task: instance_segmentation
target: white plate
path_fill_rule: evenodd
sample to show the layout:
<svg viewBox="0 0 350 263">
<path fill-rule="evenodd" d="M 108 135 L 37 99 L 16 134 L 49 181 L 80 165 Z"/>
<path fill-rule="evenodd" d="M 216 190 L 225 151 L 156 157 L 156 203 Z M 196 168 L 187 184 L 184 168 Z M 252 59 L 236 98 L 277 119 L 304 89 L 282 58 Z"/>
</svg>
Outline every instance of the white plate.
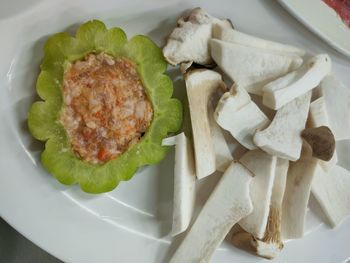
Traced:
<svg viewBox="0 0 350 263">
<path fill-rule="evenodd" d="M 49 35 L 62 30 L 73 32 L 81 22 L 97 17 L 106 22 L 108 26 L 119 26 L 125 29 L 129 36 L 138 33 L 147 34 L 160 44 L 173 27 L 177 17 L 183 10 L 200 5 L 214 15 L 230 18 L 238 29 L 248 33 L 274 40 L 296 45 L 314 53 L 326 52 L 330 54 L 334 63 L 334 71 L 344 83 L 350 83 L 348 71 L 350 63 L 326 46 L 292 19 L 284 10 L 273 1 L 234 1 L 227 0 L 207 1 L 165 1 L 161 0 L 145 1 L 98 1 L 86 0 L 72 1 L 68 0 L 54 1 L 30 0 L 30 4 L 22 5 L 21 0 L 13 0 L 1 6 L 0 19 L 1 53 L 0 70 L 0 215 L 20 232 L 39 246 L 66 262 L 137 262 L 148 263 L 167 262 L 176 245 L 170 245 L 171 238 L 165 236 L 171 228 L 173 152 L 157 166 L 143 168 L 131 181 L 124 183 L 110 193 L 95 196 L 83 193 L 78 187 L 65 187 L 52 178 L 41 166 L 39 156 L 42 145 L 31 138 L 26 125 L 26 115 L 29 106 L 35 98 L 34 85 L 42 55 L 43 45 Z M 350 221 L 346 221 L 335 231 L 320 223 L 318 218 L 309 213 L 309 232 L 304 239 L 288 242 L 276 262 L 344 262 L 349 255 Z M 236 249 L 226 243 L 214 255 L 213 262 L 256 262 L 261 260 Z M 210 186 L 218 177 L 212 177 L 201 183 L 199 203 L 203 203 Z M 176 94 L 183 88 L 183 80 L 175 79 Z M 176 79 L 177 72 L 171 69 L 168 73 Z M 350 149 L 343 145 L 345 153 Z M 344 163 L 349 163 L 349 159 L 343 159 Z"/>
<path fill-rule="evenodd" d="M 321 0 L 309 0 L 305 1 L 295 0 L 278 0 L 287 10 L 312 31 L 319 36 L 331 46 L 337 50 L 350 58 L 350 30 L 333 9 Z"/>
</svg>

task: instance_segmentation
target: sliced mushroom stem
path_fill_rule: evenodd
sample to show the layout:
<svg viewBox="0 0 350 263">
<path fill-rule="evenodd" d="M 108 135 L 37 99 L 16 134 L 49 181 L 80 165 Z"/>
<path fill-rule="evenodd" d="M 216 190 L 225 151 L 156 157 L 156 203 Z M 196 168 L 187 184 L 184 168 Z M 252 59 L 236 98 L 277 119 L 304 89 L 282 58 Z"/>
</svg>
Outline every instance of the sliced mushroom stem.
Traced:
<svg viewBox="0 0 350 263">
<path fill-rule="evenodd" d="M 276 162 L 277 161 L 276 157 L 269 155 L 258 149 L 247 152 L 240 160 L 240 162 L 255 175 L 250 186 L 251 197 L 254 209 L 250 215 L 242 219 L 239 223 L 242 228 L 253 235 L 258 238 L 263 238 L 265 234 L 266 226 L 268 219 L 273 184 L 275 176 Z"/>
<path fill-rule="evenodd" d="M 342 167 L 335 165 L 330 169 L 329 173 L 325 172 L 324 170 L 319 167 L 315 176 L 314 180 L 312 184 L 312 192 L 328 219 L 331 226 L 335 227 L 338 225 L 346 218 L 350 215 L 350 172 Z"/>
<path fill-rule="evenodd" d="M 233 137 L 241 144 L 248 149 L 253 149 L 257 148 L 253 141 L 253 136 L 256 130 L 265 128 L 270 122 L 266 115 L 262 112 L 252 100 L 246 90 L 238 87 L 233 87 L 230 92 L 225 93 L 221 98 L 216 108 L 214 115 L 217 123 L 224 129 L 230 132 Z"/>
<path fill-rule="evenodd" d="M 329 126 L 333 133 L 335 137 L 336 141 L 341 140 L 345 140 L 350 139 L 350 100 L 350 94 L 349 89 L 342 84 L 334 75 L 329 75 L 324 78 L 320 84 L 319 89 L 319 94 L 323 97 L 329 122 Z"/>
<path fill-rule="evenodd" d="M 287 45 L 272 41 L 263 39 L 250 35 L 240 32 L 232 28 L 229 28 L 220 24 L 215 24 L 213 30 L 213 38 L 215 38 L 226 42 L 230 42 L 246 46 L 263 49 L 282 54 L 289 54 L 293 55 L 302 56 L 305 54 L 305 51 L 293 46 Z"/>
<path fill-rule="evenodd" d="M 174 236 L 185 231 L 189 225 L 192 217 L 195 201 L 195 182 L 196 178 L 195 173 L 195 168 L 192 145 L 188 140 L 183 132 L 175 136 L 164 139 L 162 145 L 170 146 L 175 144 L 175 156 L 174 179 L 173 215 L 172 232 L 170 233 Z"/>
<path fill-rule="evenodd" d="M 237 85 L 245 88 L 248 92 L 259 95 L 262 95 L 262 87 L 273 80 L 286 74 L 287 73 L 296 69 L 302 64 L 303 59 L 299 56 L 288 54 L 282 54 L 259 48 L 223 41 L 216 39 L 210 39 L 210 48 L 212 57 L 217 64 Z"/>
<path fill-rule="evenodd" d="M 254 137 L 254 143 L 260 148 L 269 154 L 274 155 L 280 158 L 296 161 L 300 156 L 302 145 L 302 140 L 300 136 L 302 130 L 304 130 L 308 114 L 311 96 L 311 92 L 308 92 L 285 105 L 279 110 L 277 112 L 270 125 L 265 130 L 257 131 Z"/>
<path fill-rule="evenodd" d="M 312 102 L 310 105 L 309 115 L 307 123 L 307 127 L 310 128 L 316 128 L 322 126 L 330 127 L 328 115 L 325 103 L 325 100 L 323 96 L 321 96 Z M 320 160 L 319 164 L 324 170 L 328 172 L 333 166 L 337 164 L 338 160 L 338 157 L 336 151 L 334 151 L 333 155 L 329 161 L 324 161 Z M 335 140 L 335 135 L 334 138 Z"/>
<path fill-rule="evenodd" d="M 331 60 L 329 56 L 325 54 L 321 54 L 314 57 L 305 62 L 305 64 L 297 70 L 271 82 L 263 87 L 263 101 L 264 105 L 276 110 L 280 108 L 296 98 L 308 92 L 314 88 L 319 85 L 323 78 L 330 72 L 331 68 Z"/>
<path fill-rule="evenodd" d="M 212 65 L 213 61 L 211 57 L 208 42 L 212 36 L 213 26 L 215 24 L 219 24 L 225 27 L 232 27 L 231 23 L 227 20 L 223 20 L 213 17 L 201 8 L 194 8 L 189 14 L 180 18 L 177 23 L 177 26 L 168 37 L 167 42 L 163 49 L 163 53 L 165 58 L 170 64 L 175 65 L 186 63 L 180 68 L 185 72 L 190 67 L 193 62 L 202 65 Z"/>
<path fill-rule="evenodd" d="M 188 72 L 185 76 L 186 87 L 189 105 L 193 135 L 196 169 L 196 175 L 199 179 L 207 176 L 216 171 L 216 153 L 212 134 L 210 118 L 208 108 L 211 98 L 217 89 L 218 89 L 225 85 L 220 74 L 211 70 L 203 69 L 199 69 Z"/>
<path fill-rule="evenodd" d="M 281 228 L 282 208 L 282 204 L 286 183 L 287 174 L 289 163 L 287 160 L 281 159 L 277 159 L 275 173 L 274 182 L 272 191 L 270 207 L 268 219 L 264 236 L 260 239 L 256 237 L 250 233 L 244 231 L 243 229 L 233 232 L 232 239 L 232 243 L 236 246 L 248 251 L 249 252 L 261 257 L 269 259 L 276 257 L 283 248 L 283 243 L 281 237 Z"/>
<path fill-rule="evenodd" d="M 169 263 L 198 262 L 209 262 L 215 250 L 223 240 L 234 224 L 244 217 L 251 213 L 253 209 L 249 193 L 249 187 L 252 177 L 252 173 L 238 162 L 232 162 L 214 189 L 191 228 L 171 259 Z"/>
<path fill-rule="evenodd" d="M 286 188 L 283 200 L 282 219 L 282 237 L 284 240 L 289 239 L 294 239 L 303 237 L 304 233 L 305 218 L 311 189 L 312 181 L 315 174 L 318 163 L 317 159 L 312 157 L 312 149 L 306 144 L 304 144 L 301 156 L 299 160 L 295 162 L 290 162 L 287 178 Z"/>
</svg>

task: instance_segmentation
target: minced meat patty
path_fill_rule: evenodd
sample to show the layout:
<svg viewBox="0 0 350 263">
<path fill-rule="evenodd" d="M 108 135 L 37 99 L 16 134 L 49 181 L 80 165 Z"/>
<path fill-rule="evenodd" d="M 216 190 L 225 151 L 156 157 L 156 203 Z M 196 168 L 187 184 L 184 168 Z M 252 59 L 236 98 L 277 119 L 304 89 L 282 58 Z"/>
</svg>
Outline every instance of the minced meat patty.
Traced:
<svg viewBox="0 0 350 263">
<path fill-rule="evenodd" d="M 76 61 L 68 67 L 64 75 L 63 86 L 63 95 L 64 105 L 60 120 L 64 127 L 68 135 L 73 151 L 81 158 L 89 163 L 100 164 L 117 157 L 125 151 L 132 145 L 138 142 L 140 138 L 149 126 L 152 119 L 153 111 L 151 104 L 147 97 L 133 62 L 125 58 L 114 58 L 103 53 L 97 54 L 89 54 L 82 60 Z"/>
</svg>

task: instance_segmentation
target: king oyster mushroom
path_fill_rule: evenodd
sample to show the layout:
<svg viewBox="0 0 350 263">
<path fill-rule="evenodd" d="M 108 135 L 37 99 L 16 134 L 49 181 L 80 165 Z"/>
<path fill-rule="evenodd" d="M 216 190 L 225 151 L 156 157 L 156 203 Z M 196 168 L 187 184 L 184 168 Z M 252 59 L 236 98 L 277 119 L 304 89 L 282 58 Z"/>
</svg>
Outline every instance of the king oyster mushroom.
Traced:
<svg viewBox="0 0 350 263">
<path fill-rule="evenodd" d="M 306 61 L 303 66 L 292 72 L 269 83 L 263 87 L 263 101 L 264 105 L 276 110 L 280 108 L 289 102 L 298 97 L 306 93 L 314 88 L 319 85 L 323 78 L 330 72 L 331 68 L 331 61 L 330 57 L 326 54 L 322 54 L 313 57 Z"/>
<path fill-rule="evenodd" d="M 278 53 L 265 49 L 248 46 L 224 41 L 216 39 L 211 39 L 210 42 L 211 56 L 217 64 L 238 86 L 243 87 L 249 92 L 258 95 L 262 95 L 262 87 L 273 80 L 299 67 L 303 61 L 301 57 L 293 54 L 288 53 L 284 54 Z"/>
<path fill-rule="evenodd" d="M 186 71 L 191 65 L 194 62 L 201 65 L 212 65 L 213 61 L 210 54 L 209 45 L 209 40 L 212 36 L 212 31 L 213 25 L 218 23 L 225 27 L 232 27 L 231 23 L 227 20 L 223 20 L 213 17 L 201 8 L 198 7 L 193 9 L 188 15 L 180 18 L 177 23 L 177 26 L 168 37 L 167 42 L 163 49 L 163 53 L 166 60 L 172 65 L 177 65 L 183 63 L 182 67 L 182 71 Z"/>
<path fill-rule="evenodd" d="M 247 152 L 239 161 L 255 175 L 250 186 L 250 195 L 254 209 L 252 213 L 240 221 L 239 224 L 243 229 L 260 239 L 264 237 L 269 213 L 271 196 L 275 174 L 276 162 L 276 157 L 270 155 L 258 149 Z"/>
<path fill-rule="evenodd" d="M 323 98 L 326 106 L 329 123 L 330 128 L 334 134 L 336 140 L 345 140 L 350 139 L 350 93 L 348 89 L 333 75 L 328 75 L 322 80 L 318 89 L 319 93 Z"/>
<path fill-rule="evenodd" d="M 302 145 L 302 140 L 300 134 L 305 127 L 309 109 L 311 96 L 311 91 L 290 102 L 278 110 L 270 125 L 264 130 L 256 132 L 253 139 L 255 144 L 263 150 L 272 155 L 274 155 L 280 158 L 296 161 L 300 156 Z"/>
<path fill-rule="evenodd" d="M 213 38 L 215 38 L 224 41 L 251 47 L 263 49 L 282 54 L 287 54 L 299 56 L 303 56 L 305 53 L 305 51 L 293 46 L 283 44 L 263 39 L 250 35 L 241 32 L 223 25 L 224 24 L 215 24 L 213 30 Z"/>
<path fill-rule="evenodd" d="M 232 87 L 230 92 L 226 92 L 221 98 L 216 108 L 214 116 L 218 124 L 224 129 L 230 132 L 233 137 L 241 144 L 248 149 L 253 149 L 257 148 L 253 142 L 253 135 L 255 134 L 256 130 L 265 128 L 270 122 L 270 121 L 251 99 L 246 90 L 236 86 Z"/>
<path fill-rule="evenodd" d="M 330 127 L 328 117 L 327 111 L 324 100 L 324 97 L 319 97 L 319 98 L 313 101 L 310 105 L 309 115 L 307 123 L 307 127 L 310 128 L 316 128 L 322 126 Z M 325 161 L 319 160 L 319 164 L 325 171 L 329 171 L 333 166 L 337 164 L 338 160 L 338 156 L 335 150 L 334 153 L 332 157 L 329 161 Z"/>
<path fill-rule="evenodd" d="M 169 263 L 198 262 L 209 262 L 216 248 L 218 247 L 235 223 L 252 212 L 253 208 L 249 192 L 249 186 L 253 175 L 250 171 L 238 162 L 232 162 L 223 175 L 208 199 L 194 223 L 171 259 Z"/>
<path fill-rule="evenodd" d="M 312 150 L 312 156 L 321 160 L 326 161 L 330 161 L 334 154 L 335 150 L 335 141 L 334 136 L 331 130 L 326 126 L 319 126 L 321 127 L 313 128 L 308 128 L 304 130 L 301 134 L 301 137 L 311 146 Z"/>
<path fill-rule="evenodd" d="M 335 165 L 330 169 L 329 173 L 325 172 L 324 170 L 319 167 L 315 175 L 312 185 L 312 192 L 328 219 L 332 227 L 334 227 L 341 223 L 344 219 L 350 215 L 350 172 L 342 167 Z"/>
<path fill-rule="evenodd" d="M 311 147 L 306 144 L 303 144 L 303 148 L 300 159 L 295 162 L 290 162 L 287 178 L 286 187 L 283 200 L 282 217 L 282 235 L 283 239 L 294 239 L 303 237 L 304 233 L 305 218 L 311 189 L 312 181 L 317 171 L 318 163 L 318 159 L 312 157 L 312 152 Z"/>
<path fill-rule="evenodd" d="M 187 228 L 191 220 L 195 202 L 195 179 L 196 181 L 192 144 L 188 140 L 183 132 L 175 136 L 163 139 L 162 145 L 167 146 L 175 145 L 175 157 L 174 180 L 173 214 L 172 234 L 173 236 L 184 232 Z"/>
<path fill-rule="evenodd" d="M 227 167 L 228 161 L 232 159 L 232 158 L 220 129 L 212 119 L 210 107 L 212 96 L 219 89 L 226 90 L 226 86 L 224 83 L 220 74 L 214 71 L 206 69 L 196 69 L 188 72 L 185 76 L 186 87 L 189 105 L 193 135 L 196 169 L 196 175 L 198 179 L 208 176 L 217 170 L 222 170 Z M 220 141 L 221 146 L 226 146 L 219 149 L 214 143 Z"/>
<path fill-rule="evenodd" d="M 211 131 L 214 148 L 215 153 L 216 165 L 216 169 L 221 172 L 224 172 L 233 160 L 233 157 L 231 153 L 223 133 L 223 131 L 215 120 L 214 117 L 214 106 L 212 105 L 208 105 L 208 116 L 209 124 Z"/>
<path fill-rule="evenodd" d="M 260 239 L 247 232 L 242 229 L 234 229 L 237 231 L 231 231 L 233 232 L 231 241 L 234 245 L 258 256 L 270 259 L 275 258 L 284 247 L 281 236 L 282 205 L 283 198 L 286 184 L 287 173 L 290 161 L 278 158 L 276 164 L 275 174 L 271 198 L 269 214 L 264 237 Z"/>
</svg>

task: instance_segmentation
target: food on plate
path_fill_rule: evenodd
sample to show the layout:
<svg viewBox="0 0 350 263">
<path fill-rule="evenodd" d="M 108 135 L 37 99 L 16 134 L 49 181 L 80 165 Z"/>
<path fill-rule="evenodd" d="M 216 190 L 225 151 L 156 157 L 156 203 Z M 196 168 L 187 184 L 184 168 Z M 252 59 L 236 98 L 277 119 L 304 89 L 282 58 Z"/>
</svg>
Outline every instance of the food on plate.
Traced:
<svg viewBox="0 0 350 263">
<path fill-rule="evenodd" d="M 331 226 L 334 227 L 340 224 L 344 219 L 350 215 L 350 172 L 347 170 L 337 165 L 335 165 L 330 169 L 329 173 L 326 172 L 319 167 L 314 177 L 312 185 L 312 193 L 320 205 L 320 206 L 327 217 Z"/>
<path fill-rule="evenodd" d="M 191 10 L 190 14 L 182 17 L 177 21 L 177 26 L 168 37 L 167 42 L 163 49 L 164 56 L 168 62 L 173 65 L 177 65 L 183 63 L 183 71 L 186 71 L 190 67 L 193 62 L 202 65 L 210 65 L 214 63 L 211 57 L 208 43 L 210 38 L 212 37 L 213 25 L 218 23 L 225 27 L 232 27 L 231 23 L 227 20 L 223 20 L 213 17 L 201 8 L 196 8 Z"/>
<path fill-rule="evenodd" d="M 330 127 L 326 108 L 325 104 L 324 99 L 323 97 L 319 97 L 319 98 L 313 101 L 310 105 L 309 115 L 307 123 L 307 127 L 310 128 L 316 128 L 322 126 Z M 337 153 L 335 150 L 332 157 L 330 161 L 324 161 L 320 160 L 319 163 L 320 166 L 327 171 L 329 171 L 338 161 Z M 334 145 L 335 149 L 336 145 Z"/>
<path fill-rule="evenodd" d="M 166 138 L 162 141 L 162 145 L 169 146 L 175 145 L 175 157 L 174 180 L 173 216 L 172 230 L 171 232 L 173 236 L 181 233 L 185 231 L 189 225 L 192 217 L 195 201 L 195 166 L 192 145 L 183 132 L 175 136 Z"/>
<path fill-rule="evenodd" d="M 133 62 L 124 58 L 114 58 L 104 53 L 96 54 L 90 53 L 80 60 L 75 61 L 66 67 L 63 78 L 62 93 L 64 105 L 59 120 L 67 134 L 73 152 L 83 160 L 92 164 L 102 164 L 116 158 L 122 154 L 131 146 L 139 141 L 142 135 L 148 128 L 153 117 L 152 105 L 148 99 Z"/>
<path fill-rule="evenodd" d="M 260 239 L 264 237 L 270 209 L 270 203 L 274 179 L 275 178 L 276 158 L 258 149 L 247 152 L 239 161 L 243 165 L 255 175 L 250 185 L 250 196 L 252 201 L 253 209 L 252 213 L 239 221 L 239 225 L 247 232 Z"/>
<path fill-rule="evenodd" d="M 321 126 L 328 126 L 329 128 L 329 123 L 328 116 L 324 100 L 324 97 L 320 97 L 311 102 L 310 106 L 308 119 L 307 124 L 308 127 L 315 128 Z"/>
<path fill-rule="evenodd" d="M 253 209 L 249 191 L 249 186 L 253 176 L 251 172 L 241 164 L 237 162 L 232 162 L 221 178 L 200 212 L 197 218 L 170 260 L 170 263 L 197 262 L 209 262 L 215 250 L 223 240 L 234 224 L 252 212 Z"/>
<path fill-rule="evenodd" d="M 223 131 L 215 120 L 214 117 L 214 112 L 215 108 L 214 107 L 215 101 L 213 100 L 211 104 L 209 101 L 208 110 L 208 116 L 209 124 L 212 136 L 215 154 L 216 164 L 216 170 L 224 173 L 233 160 L 233 157 L 223 133 Z M 221 92 L 217 93 L 221 95 Z"/>
<path fill-rule="evenodd" d="M 313 128 L 308 128 L 304 130 L 301 134 L 301 137 L 309 144 L 312 149 L 312 156 L 319 159 L 324 161 L 328 161 L 332 158 L 335 151 L 335 141 L 334 136 L 331 130 L 326 126 L 319 126 L 321 127 Z"/>
<path fill-rule="evenodd" d="M 329 122 L 329 126 L 334 134 L 336 140 L 346 140 L 350 139 L 350 102 L 349 104 L 350 96 L 350 92 L 334 75 L 330 74 L 323 79 L 317 89 L 318 95 L 323 97 L 326 107 Z"/>
<path fill-rule="evenodd" d="M 243 230 L 233 233 L 231 240 L 233 245 L 248 251 L 258 256 L 270 259 L 275 258 L 284 247 L 282 240 L 281 233 L 282 205 L 284 194 L 289 163 L 288 160 L 278 158 L 276 164 L 275 173 L 271 197 L 270 207 L 268 219 L 264 236 L 261 240 L 250 233 L 243 231 Z"/>
<path fill-rule="evenodd" d="M 284 247 L 283 240 L 301 238 L 304 234 L 305 219 L 311 189 L 333 226 L 339 224 L 350 212 L 349 200 L 350 196 L 350 172 L 340 167 L 335 149 L 337 140 L 350 138 L 350 93 L 331 73 L 331 58 L 326 54 L 306 57 L 302 49 L 252 36 L 234 29 L 227 21 L 210 16 L 202 9 L 198 8 L 191 11 L 188 17 L 180 19 L 163 50 L 164 55 L 171 64 L 179 66 L 185 80 L 191 120 L 197 181 L 218 171 L 224 173 L 170 261 L 175 262 L 208 262 L 216 248 L 228 233 L 232 233 L 231 244 L 258 256 L 269 259 L 275 258 Z M 182 232 L 188 225 L 193 197 L 178 198 L 197 182 L 191 181 L 179 181 L 179 173 L 188 174 L 188 169 L 179 170 L 186 162 L 183 148 L 176 149 L 174 213 L 186 218 L 176 234 Z M 172 137 L 163 141 L 168 145 L 177 143 L 178 137 Z M 214 60 L 218 66 L 211 70 L 199 67 L 212 65 Z M 194 70 L 193 61 L 199 69 Z M 180 207 L 184 209 L 179 212 L 175 211 Z"/>
<path fill-rule="evenodd" d="M 130 179 L 140 166 L 157 163 L 166 156 L 167 148 L 161 145 L 162 139 L 171 132 L 175 132 L 180 128 L 182 119 L 181 103 L 172 97 L 172 82 L 164 73 L 167 65 L 160 50 L 148 37 L 139 35 L 129 40 L 120 28 L 107 29 L 101 21 L 93 20 L 80 26 L 74 38 L 66 33 L 59 33 L 50 37 L 44 46 L 45 53 L 37 83 L 37 92 L 42 100 L 33 104 L 28 115 L 28 125 L 33 136 L 37 139 L 46 142 L 41 158 L 44 167 L 62 183 L 67 184 L 78 183 L 84 191 L 94 193 L 110 191 L 117 186 L 120 181 Z"/>
<path fill-rule="evenodd" d="M 261 95 L 263 86 L 273 80 L 285 74 L 298 68 L 302 63 L 303 59 L 299 56 L 289 53 L 283 54 L 269 50 L 224 41 L 217 39 L 211 39 L 210 41 L 211 55 L 221 70 L 227 74 L 238 86 L 243 87 L 250 93 Z"/>
<path fill-rule="evenodd" d="M 198 70 L 192 70 L 185 74 L 186 89 L 188 98 L 191 119 L 194 147 L 196 170 L 196 175 L 198 179 L 208 176 L 217 170 L 216 163 L 216 155 L 210 122 L 210 118 L 208 115 L 208 106 L 213 95 L 218 89 L 226 90 L 226 86 L 224 83 L 220 74 L 214 71 L 206 69 L 202 69 Z"/>
<path fill-rule="evenodd" d="M 220 98 L 214 114 L 216 121 L 222 128 L 230 132 L 233 137 L 241 144 L 248 149 L 253 149 L 257 148 L 253 141 L 253 136 L 258 129 L 263 129 L 269 125 L 270 121 L 251 99 L 247 91 L 243 88 L 236 86 L 234 86 Z"/>
<path fill-rule="evenodd" d="M 311 90 L 321 83 L 323 78 L 330 73 L 331 69 L 331 60 L 329 56 L 325 54 L 321 54 L 313 57 L 306 61 L 301 67 L 294 71 L 269 83 L 263 87 L 263 101 L 264 105 L 276 110 L 280 109 L 283 106 L 294 99 Z"/>
<path fill-rule="evenodd" d="M 267 40 L 250 35 L 244 33 L 237 30 L 218 23 L 214 25 L 213 38 L 221 40 L 225 42 L 229 42 L 241 45 L 260 49 L 264 49 L 270 51 L 282 54 L 287 54 L 299 56 L 303 56 L 305 53 L 305 51 L 297 47 L 292 46 L 279 43 Z"/>
<path fill-rule="evenodd" d="M 317 171 L 318 159 L 312 157 L 312 149 L 306 144 L 304 143 L 300 159 L 295 162 L 290 162 L 283 202 L 282 217 L 282 235 L 283 239 L 294 239 L 303 237 L 304 233 L 305 218 L 313 179 Z"/>
<path fill-rule="evenodd" d="M 311 92 L 309 92 L 293 100 L 278 110 L 270 125 L 265 129 L 261 131 L 257 131 L 253 139 L 255 144 L 260 148 L 266 152 L 277 157 L 294 161 L 298 160 L 300 156 L 302 145 L 302 140 L 300 133 L 304 130 L 307 119 L 310 104 Z"/>
<path fill-rule="evenodd" d="M 348 0 L 323 0 L 326 4 L 332 8 L 340 17 L 349 28 L 350 28 L 350 1 Z"/>
</svg>

